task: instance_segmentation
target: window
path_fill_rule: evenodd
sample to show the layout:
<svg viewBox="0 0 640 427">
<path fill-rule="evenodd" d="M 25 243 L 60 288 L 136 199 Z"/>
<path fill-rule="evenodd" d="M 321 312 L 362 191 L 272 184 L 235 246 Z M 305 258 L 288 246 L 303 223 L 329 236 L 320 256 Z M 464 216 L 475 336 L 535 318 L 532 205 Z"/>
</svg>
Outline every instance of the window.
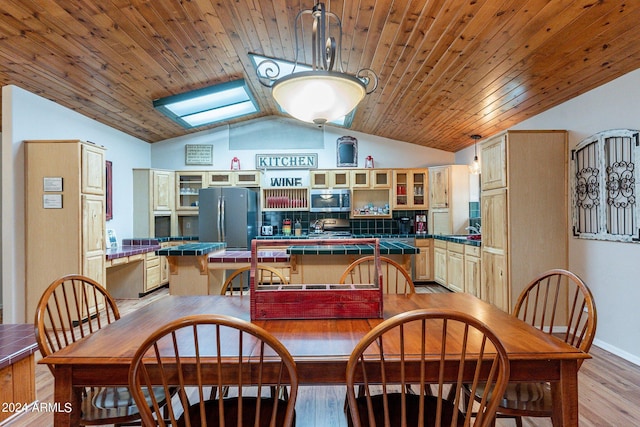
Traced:
<svg viewBox="0 0 640 427">
<path fill-rule="evenodd" d="M 572 152 L 572 187 L 573 229 L 574 235 L 581 238 L 622 241 L 639 241 L 640 231 L 638 227 L 638 207 L 635 196 L 638 192 L 638 172 L 635 167 L 640 152 L 639 130 L 620 129 L 602 132 L 583 140 Z"/>
</svg>

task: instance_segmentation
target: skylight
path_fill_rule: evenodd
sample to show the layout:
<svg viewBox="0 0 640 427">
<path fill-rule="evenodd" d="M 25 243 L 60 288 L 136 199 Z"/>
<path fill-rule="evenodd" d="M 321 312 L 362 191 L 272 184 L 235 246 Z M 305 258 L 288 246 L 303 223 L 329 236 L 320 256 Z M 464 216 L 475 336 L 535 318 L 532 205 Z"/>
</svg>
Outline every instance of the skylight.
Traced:
<svg viewBox="0 0 640 427">
<path fill-rule="evenodd" d="M 153 101 L 154 107 L 170 118 L 186 128 L 191 128 L 210 124 L 236 118 L 258 112 L 259 109 L 244 79 L 220 84 L 181 94 L 158 99 Z"/>
<path fill-rule="evenodd" d="M 270 71 L 264 67 L 274 67 L 273 63 L 279 70 L 281 76 L 283 77 L 287 75 L 295 73 L 307 71 L 311 71 L 312 67 L 308 65 L 292 62 L 281 59 L 269 57 L 253 53 L 248 53 L 256 70 L 257 70 L 262 63 L 261 70 L 267 75 Z M 348 114 L 330 122 L 332 124 L 343 127 L 350 127 L 356 110 L 355 108 Z M 281 112 L 287 114 L 287 112 L 282 109 L 280 105 L 277 105 Z"/>
</svg>

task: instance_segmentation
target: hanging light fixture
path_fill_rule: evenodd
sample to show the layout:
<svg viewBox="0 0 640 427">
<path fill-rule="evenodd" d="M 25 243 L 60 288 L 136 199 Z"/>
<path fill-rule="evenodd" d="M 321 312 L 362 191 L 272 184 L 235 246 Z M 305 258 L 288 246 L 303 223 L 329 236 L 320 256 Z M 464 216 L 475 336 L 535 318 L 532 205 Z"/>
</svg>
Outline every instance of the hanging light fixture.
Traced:
<svg viewBox="0 0 640 427">
<path fill-rule="evenodd" d="M 474 157 L 473 161 L 469 166 L 469 172 L 472 174 L 476 175 L 480 174 L 480 165 L 478 160 L 477 151 L 477 142 L 480 138 L 481 140 L 481 135 L 475 134 L 470 136 L 474 141 Z"/>
<path fill-rule="evenodd" d="M 378 83 L 378 76 L 371 69 L 362 69 L 354 75 L 347 74 L 342 70 L 341 51 L 342 31 L 340 19 L 336 14 L 326 11 L 324 3 L 317 2 L 312 10 L 302 10 L 296 15 L 295 24 L 296 48 L 294 68 L 288 72 L 281 69 L 276 60 L 268 59 L 257 65 L 257 72 L 260 82 L 264 85 L 272 88 L 272 94 L 275 100 L 284 111 L 299 120 L 320 125 L 337 119 L 350 113 L 366 95 L 374 91 Z M 298 55 L 299 49 L 298 26 L 308 14 L 312 19 L 312 32 L 311 36 L 312 50 L 312 67 L 299 63 Z"/>
</svg>

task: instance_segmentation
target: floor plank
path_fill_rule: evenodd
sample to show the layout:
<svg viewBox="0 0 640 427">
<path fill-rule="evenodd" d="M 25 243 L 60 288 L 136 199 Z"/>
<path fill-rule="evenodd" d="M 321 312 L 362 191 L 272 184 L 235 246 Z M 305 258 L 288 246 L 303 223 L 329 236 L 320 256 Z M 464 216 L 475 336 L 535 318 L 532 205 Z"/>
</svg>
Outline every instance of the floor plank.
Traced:
<svg viewBox="0 0 640 427">
<path fill-rule="evenodd" d="M 579 403 L 580 425 L 586 427 L 617 426 L 640 426 L 640 408 L 637 404 L 640 400 L 640 367 L 593 345 L 591 353 L 592 359 L 585 361 L 579 372 Z M 301 387 L 296 405 L 297 417 L 297 427 L 345 427 L 347 423 L 343 409 L 345 393 L 345 387 Z M 37 398 L 39 402 L 53 403 L 53 377 L 45 365 L 36 365 Z M 52 426 L 53 414 L 49 412 L 29 412 L 14 418 L 2 425 L 9 427 L 44 426 Z M 122 316 L 167 295 L 166 287 L 140 299 L 117 300 Z M 551 427 L 551 422 L 546 419 L 524 418 L 524 427 Z M 417 292 L 449 292 L 444 288 L 438 285 L 417 285 Z M 515 421 L 508 419 L 500 419 L 497 423 L 498 427 L 515 427 Z M 36 361 L 41 358 L 36 353 Z"/>
</svg>

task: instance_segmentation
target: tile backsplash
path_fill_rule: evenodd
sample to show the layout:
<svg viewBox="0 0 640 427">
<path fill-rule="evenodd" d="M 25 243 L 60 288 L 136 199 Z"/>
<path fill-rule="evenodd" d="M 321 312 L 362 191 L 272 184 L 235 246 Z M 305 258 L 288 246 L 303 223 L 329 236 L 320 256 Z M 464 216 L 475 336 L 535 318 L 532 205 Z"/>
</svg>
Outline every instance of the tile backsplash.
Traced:
<svg viewBox="0 0 640 427">
<path fill-rule="evenodd" d="M 410 211 L 394 210 L 392 218 L 384 218 L 350 219 L 351 232 L 355 234 L 399 234 L 398 218 L 407 217 L 411 218 L 412 224 L 416 214 L 426 214 L 427 211 Z M 340 212 L 330 213 L 320 213 L 300 211 L 290 212 L 269 211 L 262 213 L 262 225 L 272 225 L 278 229 L 274 230 L 274 234 L 280 234 L 282 221 L 287 218 L 292 220 L 292 224 L 298 219 L 302 226 L 303 233 L 307 233 L 312 225 L 317 219 L 332 218 L 349 219 L 349 213 Z"/>
</svg>

